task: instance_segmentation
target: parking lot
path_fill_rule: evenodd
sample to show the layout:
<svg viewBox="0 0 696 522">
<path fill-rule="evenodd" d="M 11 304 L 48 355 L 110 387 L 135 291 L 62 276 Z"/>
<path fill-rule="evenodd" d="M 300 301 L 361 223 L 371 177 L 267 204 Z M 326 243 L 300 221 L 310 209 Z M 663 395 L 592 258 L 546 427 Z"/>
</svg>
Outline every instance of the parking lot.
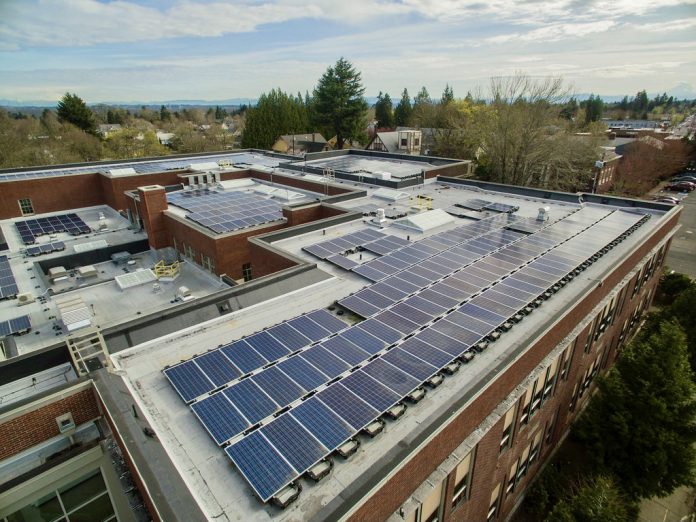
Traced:
<svg viewBox="0 0 696 522">
<path fill-rule="evenodd" d="M 681 203 L 682 209 L 682 213 L 680 219 L 680 227 L 672 241 L 672 245 L 668 254 L 666 263 L 669 268 L 678 272 L 686 274 L 693 278 L 696 278 L 696 236 L 696 195 L 696 191 L 683 198 Z M 664 192 L 667 194 L 675 194 L 671 193 Z"/>
</svg>

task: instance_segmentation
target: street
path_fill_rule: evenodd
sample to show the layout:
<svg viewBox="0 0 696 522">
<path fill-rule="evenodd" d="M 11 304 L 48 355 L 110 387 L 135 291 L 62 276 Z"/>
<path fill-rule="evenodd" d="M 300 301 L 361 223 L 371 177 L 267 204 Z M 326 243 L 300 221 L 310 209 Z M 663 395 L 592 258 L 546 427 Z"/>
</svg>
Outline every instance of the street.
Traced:
<svg viewBox="0 0 696 522">
<path fill-rule="evenodd" d="M 695 279 L 696 277 L 696 195 L 690 195 L 682 199 L 681 205 L 683 208 L 680 220 L 680 227 L 673 240 L 666 262 L 668 268 L 677 272 L 686 274 Z"/>
</svg>

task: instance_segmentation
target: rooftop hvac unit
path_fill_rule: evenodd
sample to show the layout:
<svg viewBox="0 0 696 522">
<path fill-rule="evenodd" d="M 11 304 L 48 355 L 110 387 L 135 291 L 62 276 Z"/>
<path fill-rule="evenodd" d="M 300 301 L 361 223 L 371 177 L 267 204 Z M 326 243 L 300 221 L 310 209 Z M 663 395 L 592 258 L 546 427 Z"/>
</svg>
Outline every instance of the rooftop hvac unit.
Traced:
<svg viewBox="0 0 696 522">
<path fill-rule="evenodd" d="M 56 422 L 57 422 L 60 433 L 67 433 L 71 432 L 75 430 L 75 423 L 72 415 L 69 411 L 68 413 L 56 417 Z"/>
<path fill-rule="evenodd" d="M 545 207 L 541 207 L 538 209 L 538 213 L 537 220 L 543 222 L 548 221 L 549 217 L 550 207 L 546 206 Z"/>
<path fill-rule="evenodd" d="M 28 304 L 35 302 L 35 298 L 33 294 L 30 292 L 26 292 L 28 293 L 21 293 L 17 294 L 17 301 L 19 306 L 25 305 Z"/>
</svg>

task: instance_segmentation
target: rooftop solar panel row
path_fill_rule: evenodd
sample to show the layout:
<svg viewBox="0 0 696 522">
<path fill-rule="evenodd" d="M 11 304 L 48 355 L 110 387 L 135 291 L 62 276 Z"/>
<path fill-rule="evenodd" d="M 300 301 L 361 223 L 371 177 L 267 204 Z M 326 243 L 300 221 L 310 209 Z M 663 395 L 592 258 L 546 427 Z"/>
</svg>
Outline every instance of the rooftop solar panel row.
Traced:
<svg viewBox="0 0 696 522">
<path fill-rule="evenodd" d="M 562 224 L 550 231 L 557 242 L 551 247 L 519 239 L 489 257 L 509 251 L 507 257 L 518 261 L 516 273 L 502 258 L 490 264 L 487 257 L 475 263 L 468 272 L 448 275 L 430 289 L 413 285 L 417 294 L 400 303 L 389 306 L 374 317 L 300 352 L 289 360 L 303 358 L 301 366 L 309 364 L 318 378 L 298 383 L 280 365 L 268 368 L 222 391 L 231 403 L 222 402 L 218 393 L 195 404 L 219 404 L 224 413 L 216 418 L 226 419 L 224 429 L 219 428 L 220 420 L 209 420 L 208 430 L 218 443 L 224 437 L 268 416 L 282 404 L 300 397 L 298 388 L 306 391 L 325 377 L 337 376 L 374 353 L 378 357 L 275 418 L 267 420 L 262 428 L 234 442 L 225 450 L 260 498 L 266 501 L 349 438 L 454 359 L 467 351 L 516 312 L 511 299 L 520 304 L 536 298 L 560 278 L 562 268 L 545 271 L 545 261 L 563 265 L 568 271 L 644 218 L 634 215 L 630 217 L 588 211 L 576 213 L 573 225 Z M 430 300 L 438 284 L 461 297 L 472 289 L 447 285 L 456 275 L 461 283 L 484 285 L 476 297 L 463 299 L 453 312 Z M 521 290 L 509 299 L 505 290 L 511 283 L 520 284 Z M 415 327 L 421 329 L 415 336 L 400 342 Z M 245 394 L 233 393 L 237 388 L 251 387 Z M 584 247 L 584 257 L 576 257 L 579 245 Z M 439 312 L 441 319 L 434 323 L 430 320 Z M 396 343 L 397 347 L 387 351 L 382 348 Z M 376 283 L 374 287 L 386 288 L 386 283 Z M 574 257 L 566 258 L 566 252 L 572 252 Z"/>
</svg>

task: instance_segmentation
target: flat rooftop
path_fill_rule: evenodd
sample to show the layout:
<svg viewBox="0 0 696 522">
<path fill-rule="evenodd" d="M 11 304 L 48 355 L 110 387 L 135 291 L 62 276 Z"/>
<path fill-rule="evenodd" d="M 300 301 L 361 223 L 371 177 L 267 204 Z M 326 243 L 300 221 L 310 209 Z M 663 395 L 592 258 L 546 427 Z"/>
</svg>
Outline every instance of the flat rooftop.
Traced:
<svg viewBox="0 0 696 522">
<path fill-rule="evenodd" d="M 606 204 L 586 203 L 572 197 L 537 197 L 532 193 L 499 186 L 493 190 L 433 181 L 404 191 L 407 196 L 379 193 L 368 187 L 367 197 L 342 203 L 346 208 L 365 208 L 365 218 L 273 242 L 273 246 L 315 264 L 334 277 L 311 286 L 115 354 L 112 360 L 187 486 L 209 519 L 223 520 L 288 520 L 311 519 L 331 502 L 342 502 L 340 495 L 348 488 L 376 482 L 386 472 L 382 460 L 405 446 L 418 434 L 434 429 L 453 401 L 472 396 L 493 383 L 494 377 L 574 303 L 662 223 L 668 207 L 622 208 L 608 199 Z M 383 433 L 371 440 L 361 430 L 444 367 L 472 350 L 481 340 L 507 322 L 512 329 L 413 406 L 397 421 L 387 421 Z M 302 477 L 311 464 L 330 455 L 343 439 L 358 438 L 361 448 L 347 460 L 332 456 L 334 466 L 329 476 L 316 483 Z M 304 486 L 298 500 L 282 511 L 267 502 L 288 483 L 299 481 Z M 371 223 L 371 205 L 401 210 L 407 216 L 386 220 L 381 228 Z M 509 321 L 549 289 L 548 299 L 526 316 Z M 454 214 L 428 221 L 429 212 L 457 207 Z M 421 231 L 397 225 L 399 219 L 428 224 Z M 573 272 L 593 254 L 608 249 L 582 271 Z M 540 207 L 546 207 L 547 221 L 536 221 Z"/>
<path fill-rule="evenodd" d="M 48 167 L 0 172 L 0 181 L 14 181 L 20 179 L 29 179 L 91 173 L 102 173 L 109 176 L 115 176 L 139 174 L 149 174 L 175 170 L 184 170 L 199 164 L 214 162 L 223 167 L 248 168 L 254 166 L 262 166 L 273 167 L 288 159 L 269 154 L 267 155 L 260 152 L 232 152 L 228 153 L 170 157 L 164 156 L 160 158 L 138 161 L 112 162 L 114 163 L 104 162 L 88 165 L 79 165 L 67 167 Z"/>
<path fill-rule="evenodd" d="M 67 213 L 58 212 L 0 221 L 0 226 L 8 244 L 8 250 L 0 254 L 6 257 L 18 294 L 31 294 L 31 299 L 8 298 L 0 300 L 0 322 L 27 317 L 31 330 L 27 333 L 11 337 L 16 348 L 15 356 L 60 343 L 69 332 L 61 315 L 59 302 L 80 299 L 87 310 L 91 323 L 105 329 L 150 314 L 178 306 L 177 293 L 179 287 L 186 286 L 190 291 L 191 299 L 207 296 L 228 288 L 220 279 L 194 264 L 185 261 L 181 263 L 179 274 L 173 281 L 160 280 L 158 288 L 152 282 L 123 289 L 116 282 L 117 277 L 149 270 L 160 260 L 160 255 L 149 250 L 145 233 L 132 229 L 130 222 L 108 206 L 98 206 L 71 211 L 87 225 L 89 232 L 73 236 L 66 232 L 57 232 L 35 236 L 33 244 L 24 244 L 17 225 L 28 220 L 48 220 Z M 127 251 L 131 255 L 118 262 L 111 261 L 109 252 L 117 253 Z M 88 272 L 79 273 L 81 267 L 93 267 Z"/>
</svg>

